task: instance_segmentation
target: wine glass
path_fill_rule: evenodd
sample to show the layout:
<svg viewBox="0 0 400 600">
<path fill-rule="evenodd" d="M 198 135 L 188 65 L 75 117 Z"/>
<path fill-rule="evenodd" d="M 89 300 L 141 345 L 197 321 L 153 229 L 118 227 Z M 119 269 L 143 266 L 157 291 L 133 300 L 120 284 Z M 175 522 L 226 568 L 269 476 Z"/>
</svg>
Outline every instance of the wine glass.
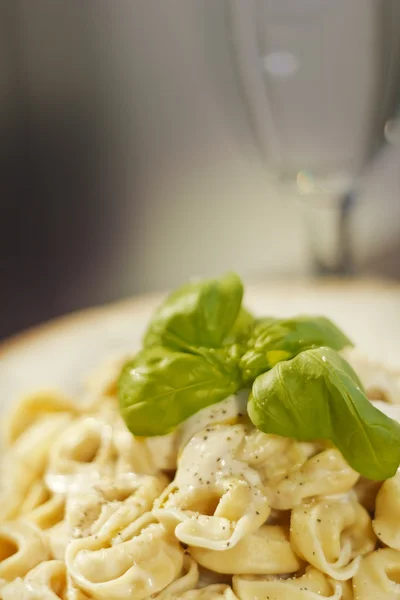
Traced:
<svg viewBox="0 0 400 600">
<path fill-rule="evenodd" d="M 400 127 L 395 117 L 400 97 L 400 2 L 395 0 L 285 0 L 227 0 L 227 11 L 237 72 L 245 101 L 267 172 L 283 195 L 298 202 L 303 210 L 315 273 L 344 275 L 352 270 L 350 216 L 359 197 L 359 185 L 364 173 L 387 142 L 395 143 L 400 137 Z"/>
</svg>

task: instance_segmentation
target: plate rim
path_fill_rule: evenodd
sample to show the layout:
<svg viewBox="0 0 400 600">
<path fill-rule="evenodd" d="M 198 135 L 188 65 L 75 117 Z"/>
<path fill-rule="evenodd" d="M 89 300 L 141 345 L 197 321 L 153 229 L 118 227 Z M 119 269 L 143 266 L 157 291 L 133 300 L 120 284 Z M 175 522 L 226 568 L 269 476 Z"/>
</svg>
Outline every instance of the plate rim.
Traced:
<svg viewBox="0 0 400 600">
<path fill-rule="evenodd" d="M 61 330 L 67 329 L 81 321 L 96 320 L 100 317 L 126 310 L 143 310 L 150 304 L 154 305 L 162 300 L 168 292 L 164 291 L 140 294 L 114 301 L 75 310 L 44 321 L 20 331 L 0 341 L 0 360 L 4 359 L 7 354 L 14 351 L 28 343 Z M 284 280 L 273 280 L 252 284 L 245 284 L 245 296 L 255 297 L 268 291 L 277 292 L 291 290 L 295 290 L 301 293 L 314 292 L 328 292 L 333 290 L 348 293 L 361 291 L 393 293 L 400 296 L 400 282 L 382 279 L 362 279 L 348 280 L 330 278 L 321 280 L 296 279 Z"/>
</svg>

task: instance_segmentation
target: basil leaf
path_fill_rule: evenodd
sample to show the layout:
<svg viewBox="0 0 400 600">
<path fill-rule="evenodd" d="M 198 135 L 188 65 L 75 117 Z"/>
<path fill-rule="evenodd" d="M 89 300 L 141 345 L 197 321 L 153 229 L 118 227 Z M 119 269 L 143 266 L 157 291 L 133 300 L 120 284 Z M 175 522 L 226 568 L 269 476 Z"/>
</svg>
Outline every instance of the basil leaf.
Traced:
<svg viewBox="0 0 400 600">
<path fill-rule="evenodd" d="M 288 360 L 305 350 L 320 346 L 327 346 L 336 350 L 340 350 L 346 346 L 352 345 L 351 341 L 327 318 L 310 316 L 301 316 L 296 318 L 286 319 L 275 319 L 269 318 L 257 323 L 248 344 L 248 349 L 241 358 L 240 366 L 247 384 L 251 385 L 257 376 L 269 370 L 280 361 Z"/>
<path fill-rule="evenodd" d="M 144 347 L 155 345 L 165 346 L 178 350 L 190 351 L 198 347 L 215 348 L 221 346 L 237 320 L 240 310 L 243 293 L 243 285 L 237 274 L 229 273 L 218 279 L 189 283 L 172 293 L 155 313 L 144 339 Z"/>
<path fill-rule="evenodd" d="M 230 357 L 238 364 L 242 355 L 247 351 L 247 341 L 255 323 L 255 320 L 252 314 L 243 307 L 242 307 L 236 320 L 232 328 L 223 342 L 223 347 L 227 349 Z"/>
<path fill-rule="evenodd" d="M 133 434 L 141 436 L 153 436 L 167 434 L 183 421 L 201 409 L 224 399 L 239 390 L 241 386 L 239 369 L 224 350 L 208 350 L 207 355 L 200 355 L 177 352 L 161 347 L 154 347 L 139 353 L 135 358 L 124 365 L 118 383 L 118 394 L 121 414 L 127 426 Z"/>
<path fill-rule="evenodd" d="M 249 311 L 242 306 L 235 322 L 223 341 L 223 346 L 228 345 L 236 343 L 247 342 L 255 323 L 255 319 Z"/>
<path fill-rule="evenodd" d="M 320 439 L 331 440 L 339 449 L 351 467 L 367 478 L 375 480 L 384 480 L 394 475 L 400 462 L 400 425 L 375 408 L 368 400 L 356 375 L 348 363 L 331 348 L 321 348 L 304 351 L 292 360 L 278 363 L 273 369 L 257 378 L 254 383 L 248 405 L 248 413 L 253 423 L 264 432 L 272 433 L 305 441 Z"/>
</svg>

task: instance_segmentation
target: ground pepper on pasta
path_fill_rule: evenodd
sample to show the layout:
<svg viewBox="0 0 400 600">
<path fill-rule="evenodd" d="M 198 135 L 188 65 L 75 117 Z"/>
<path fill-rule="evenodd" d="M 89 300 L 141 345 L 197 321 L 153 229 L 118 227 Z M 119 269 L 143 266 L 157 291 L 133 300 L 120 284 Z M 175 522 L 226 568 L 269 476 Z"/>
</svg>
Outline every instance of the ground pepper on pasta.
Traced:
<svg viewBox="0 0 400 600">
<path fill-rule="evenodd" d="M 387 600 L 400 597 L 400 475 L 381 483 L 366 480 L 353 470 L 334 446 L 321 442 L 301 442 L 258 431 L 247 417 L 245 392 L 200 411 L 167 436 L 147 438 L 135 437 L 127 430 L 118 410 L 115 384 L 122 361 L 112 362 L 91 378 L 79 397 L 71 400 L 54 391 L 37 392 L 22 400 L 5 421 L 5 447 L 1 463 L 0 528 L 0 600 L 143 600 L 151 598 L 183 600 L 322 599 Z M 353 350 L 345 355 L 361 376 L 372 401 L 400 420 L 400 389 L 398 376 L 370 362 Z"/>
</svg>

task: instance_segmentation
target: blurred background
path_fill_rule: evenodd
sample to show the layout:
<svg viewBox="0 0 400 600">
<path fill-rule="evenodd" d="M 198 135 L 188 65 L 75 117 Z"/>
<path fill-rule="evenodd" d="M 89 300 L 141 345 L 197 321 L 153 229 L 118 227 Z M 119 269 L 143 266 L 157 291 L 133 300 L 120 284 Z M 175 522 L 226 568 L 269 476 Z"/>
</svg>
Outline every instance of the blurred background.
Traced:
<svg viewBox="0 0 400 600">
<path fill-rule="evenodd" d="M 79 0 L 0 0 L 0 157 L 2 172 L 0 192 L 0 338 L 69 311 L 145 292 L 172 288 L 192 275 L 211 276 L 232 268 L 248 280 L 333 277 L 387 277 L 400 280 L 400 144 L 397 118 L 400 101 L 400 2 L 394 0 Z"/>
</svg>

